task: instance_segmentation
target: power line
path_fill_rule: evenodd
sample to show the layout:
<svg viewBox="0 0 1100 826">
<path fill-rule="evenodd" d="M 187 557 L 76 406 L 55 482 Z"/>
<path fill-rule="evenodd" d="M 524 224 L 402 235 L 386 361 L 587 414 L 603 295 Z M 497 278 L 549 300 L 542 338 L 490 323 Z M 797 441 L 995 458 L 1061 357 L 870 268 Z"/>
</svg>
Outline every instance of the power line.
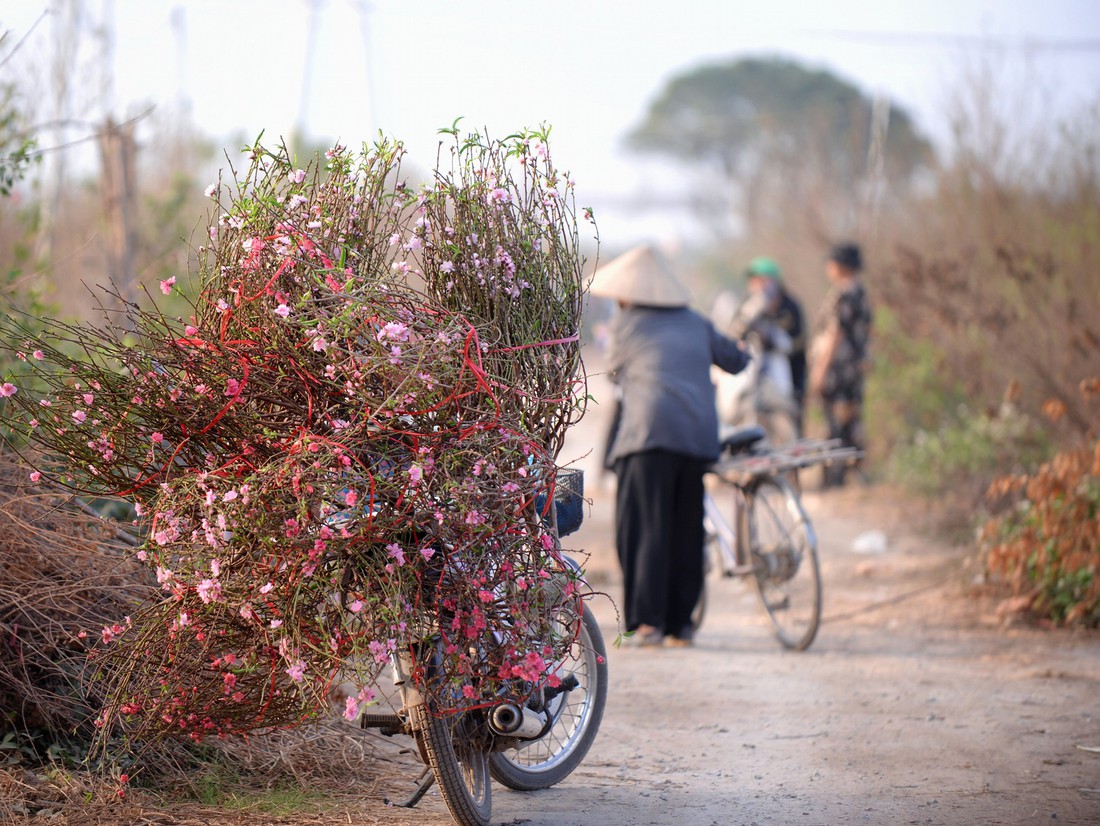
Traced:
<svg viewBox="0 0 1100 826">
<path fill-rule="evenodd" d="M 1100 38 L 999 38 L 981 35 L 964 35 L 930 32 L 905 32 L 838 30 L 809 30 L 807 34 L 866 43 L 911 46 L 944 45 L 962 48 L 1002 49 L 1015 48 L 1031 51 L 1064 52 L 1077 51 L 1100 51 Z"/>
</svg>

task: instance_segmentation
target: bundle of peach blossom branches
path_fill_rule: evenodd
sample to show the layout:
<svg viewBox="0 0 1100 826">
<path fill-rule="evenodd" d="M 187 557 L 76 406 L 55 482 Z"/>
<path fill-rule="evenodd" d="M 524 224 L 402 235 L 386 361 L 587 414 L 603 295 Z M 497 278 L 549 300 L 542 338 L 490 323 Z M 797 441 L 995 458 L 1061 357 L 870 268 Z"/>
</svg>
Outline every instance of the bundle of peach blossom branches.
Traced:
<svg viewBox="0 0 1100 826">
<path fill-rule="evenodd" d="M 562 561 L 551 508 L 565 429 L 582 413 L 585 391 L 577 341 L 584 288 L 572 184 L 550 161 L 544 134 L 524 133 L 499 141 L 454 133 L 449 165 L 420 187 L 402 180 L 402 145 L 384 140 L 357 155 L 338 146 L 316 163 L 298 169 L 285 151 L 253 147 L 248 173 L 209 189 L 216 203 L 187 321 L 133 306 L 127 319 L 98 330 L 51 322 L 48 335 L 32 338 L 9 319 L 7 338 L 46 395 L 23 392 L 18 378 L 4 384 L 6 418 L 54 458 L 33 471 L 85 494 L 131 500 L 138 511 L 139 557 L 155 569 L 163 597 L 125 622 L 102 628 L 95 664 L 111 688 L 103 722 L 145 735 L 176 731 L 196 739 L 300 722 L 321 711 L 334 684 L 355 680 L 345 711 L 350 720 L 371 700 L 381 670 L 399 645 L 419 654 L 426 634 L 440 638 L 443 659 L 426 689 L 441 709 L 454 710 L 529 691 L 566 653 L 576 631 L 578 584 Z M 170 279 L 160 284 L 166 294 L 184 287 Z"/>
</svg>

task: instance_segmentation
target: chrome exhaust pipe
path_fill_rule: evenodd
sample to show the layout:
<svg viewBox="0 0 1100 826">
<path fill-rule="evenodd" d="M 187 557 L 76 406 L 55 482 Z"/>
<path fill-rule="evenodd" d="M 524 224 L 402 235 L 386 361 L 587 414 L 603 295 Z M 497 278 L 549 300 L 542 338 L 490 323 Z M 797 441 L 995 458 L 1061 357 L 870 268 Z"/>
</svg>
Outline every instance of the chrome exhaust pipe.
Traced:
<svg viewBox="0 0 1100 826">
<path fill-rule="evenodd" d="M 489 728 L 498 735 L 528 740 L 538 738 L 544 731 L 547 720 L 546 715 L 518 705 L 512 702 L 503 702 L 494 707 L 489 716 Z"/>
</svg>

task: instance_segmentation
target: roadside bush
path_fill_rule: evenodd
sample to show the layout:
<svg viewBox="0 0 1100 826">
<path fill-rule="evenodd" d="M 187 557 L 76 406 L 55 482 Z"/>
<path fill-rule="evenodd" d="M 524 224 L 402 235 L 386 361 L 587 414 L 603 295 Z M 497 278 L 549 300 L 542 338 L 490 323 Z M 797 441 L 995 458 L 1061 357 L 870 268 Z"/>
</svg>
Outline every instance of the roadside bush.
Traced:
<svg viewBox="0 0 1100 826">
<path fill-rule="evenodd" d="M 1020 388 L 1015 402 L 1025 414 L 1037 418 L 1046 399 L 1056 399 L 1065 409 L 1057 424 L 1047 429 L 1060 448 L 1072 447 L 1094 424 L 1075 388 L 1083 376 L 1092 375 L 1100 355 L 1095 319 L 1100 317 L 1100 294 L 1094 285 L 1100 252 L 1100 165 L 1095 126 L 1100 122 L 1100 108 L 1083 114 L 1078 121 L 1034 135 L 1018 135 L 1019 125 L 985 111 L 977 100 L 960 120 L 952 161 L 941 170 L 928 194 L 912 202 L 907 219 L 889 230 L 893 252 L 876 287 L 881 304 L 894 309 L 900 331 L 916 340 L 933 341 L 942 354 L 943 387 L 960 386 L 972 410 L 997 410 L 1004 388 L 1013 383 Z M 994 151 L 1008 134 L 1020 139 L 1015 154 Z"/>
<path fill-rule="evenodd" d="M 891 478 L 916 492 L 930 496 L 939 494 L 946 489 L 963 492 L 974 488 L 976 500 L 994 478 L 1032 466 L 1046 456 L 1048 439 L 1036 422 L 1011 405 L 1006 404 L 994 414 L 977 413 L 962 404 L 935 430 L 917 430 L 910 443 L 896 449 L 890 458 L 889 471 Z"/>
<path fill-rule="evenodd" d="M 1094 285 L 1100 254 L 1100 165 L 1095 126 L 1100 122 L 1100 106 L 1061 120 L 1052 113 L 1041 130 L 1026 130 L 1011 106 L 994 105 L 997 72 L 989 71 L 977 85 L 961 85 L 952 112 L 953 140 L 945 161 L 907 205 L 904 216 L 886 215 L 870 251 L 876 312 L 873 352 L 877 368 L 868 385 L 867 418 L 872 454 L 887 457 L 883 474 L 918 494 L 943 496 L 947 490 L 971 520 L 992 480 L 1033 471 L 1056 450 L 1071 451 L 1093 434 L 1096 419 L 1076 390 L 1082 376 L 1092 375 L 1100 358 L 1095 319 L 1100 317 L 1100 294 Z M 1060 416 L 1043 418 L 1045 404 L 1058 405 Z"/>
<path fill-rule="evenodd" d="M 1013 509 L 989 521 L 982 532 L 985 568 L 994 580 L 1008 585 L 1014 594 L 1026 598 L 1031 611 L 1060 625 L 1079 625 L 1092 628 L 1100 627 L 1100 440 L 1094 436 L 1089 444 L 1061 452 L 1034 472 L 1001 478 L 990 489 L 991 497 L 1023 496 Z M 1100 394 L 1100 378 L 1083 383 L 1084 396 L 1094 399 Z M 1059 408 L 1056 404 L 1051 411 L 1057 415 Z"/>
<path fill-rule="evenodd" d="M 868 451 L 871 457 L 885 457 L 881 470 L 893 481 L 905 483 L 895 475 L 892 458 L 901 447 L 910 443 L 916 434 L 936 431 L 941 425 L 946 411 L 953 411 L 966 400 L 961 386 L 945 368 L 949 356 L 933 340 L 907 334 L 897 312 L 888 305 L 875 309 L 874 368 L 868 378 L 866 393 L 866 417 L 868 424 Z"/>
</svg>

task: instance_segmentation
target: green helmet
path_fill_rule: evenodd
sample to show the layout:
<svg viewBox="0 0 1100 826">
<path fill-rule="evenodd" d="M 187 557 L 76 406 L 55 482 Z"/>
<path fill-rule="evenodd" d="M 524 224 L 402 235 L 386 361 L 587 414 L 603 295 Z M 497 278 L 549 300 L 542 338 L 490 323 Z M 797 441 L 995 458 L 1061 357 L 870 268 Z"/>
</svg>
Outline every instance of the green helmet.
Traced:
<svg viewBox="0 0 1100 826">
<path fill-rule="evenodd" d="M 778 263 L 772 258 L 765 256 L 759 256 L 751 260 L 746 270 L 746 276 L 751 277 L 756 276 L 769 278 L 777 282 L 781 280 L 781 272 Z"/>
</svg>

